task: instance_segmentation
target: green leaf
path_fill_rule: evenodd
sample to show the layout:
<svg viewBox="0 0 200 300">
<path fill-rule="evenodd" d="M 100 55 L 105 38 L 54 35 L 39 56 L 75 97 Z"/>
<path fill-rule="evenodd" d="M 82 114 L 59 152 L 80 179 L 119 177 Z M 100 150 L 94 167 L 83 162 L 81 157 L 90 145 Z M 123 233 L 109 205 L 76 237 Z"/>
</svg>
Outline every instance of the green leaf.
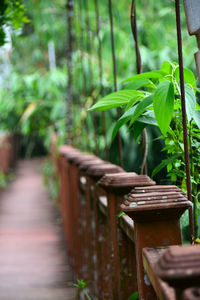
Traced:
<svg viewBox="0 0 200 300">
<path fill-rule="evenodd" d="M 186 68 L 184 68 L 184 81 L 188 84 L 192 85 L 193 88 L 196 88 L 196 80 L 194 75 L 192 71 Z M 179 82 L 179 67 L 177 67 L 175 72 L 174 75 L 177 82 Z"/>
<path fill-rule="evenodd" d="M 139 299 L 139 295 L 138 292 L 135 292 L 129 296 L 128 300 L 138 300 Z"/>
<path fill-rule="evenodd" d="M 198 110 L 199 112 L 200 108 L 200 104 L 199 106 L 198 102 L 196 102 L 196 110 Z"/>
<path fill-rule="evenodd" d="M 195 111 L 193 117 L 194 120 L 197 126 L 200 128 L 200 111 Z"/>
<path fill-rule="evenodd" d="M 153 177 L 159 172 L 166 166 L 170 163 L 174 161 L 174 159 L 175 159 L 180 156 L 181 156 L 181 153 L 178 153 L 174 155 L 169 158 L 162 160 L 162 162 L 157 166 L 156 167 L 153 171 L 151 177 Z"/>
<path fill-rule="evenodd" d="M 131 89 L 135 90 L 140 89 L 142 87 L 146 87 L 155 89 L 156 87 L 151 80 L 147 79 L 140 79 L 138 80 L 137 80 L 128 84 L 125 88 L 126 89 L 133 90 Z"/>
<path fill-rule="evenodd" d="M 121 116 L 121 117 L 116 123 L 113 130 L 112 135 L 112 140 L 114 139 L 119 129 L 125 124 L 132 119 L 133 122 L 144 112 L 147 107 L 151 105 L 153 100 L 153 96 L 151 95 L 142 100 L 140 103 L 132 107 Z"/>
<path fill-rule="evenodd" d="M 135 103 L 136 102 L 134 98 L 130 100 L 126 107 L 125 111 L 129 110 Z M 139 97 L 138 96 L 137 102 L 141 101 L 144 97 L 144 95 L 143 95 Z"/>
<path fill-rule="evenodd" d="M 163 71 L 159 70 L 154 70 L 156 71 L 152 71 L 148 72 L 135 75 L 124 80 L 122 83 L 129 82 L 127 81 L 133 82 L 140 79 L 158 79 L 165 76 L 166 74 L 167 76 L 167 73 Z"/>
<path fill-rule="evenodd" d="M 38 103 L 36 102 L 31 102 L 25 110 L 22 115 L 20 120 L 21 122 L 25 122 L 34 112 L 37 107 Z"/>
<path fill-rule="evenodd" d="M 114 108 L 119 107 L 123 105 L 126 105 L 130 100 L 137 102 L 139 98 L 144 97 L 144 96 L 143 92 L 139 91 L 129 90 L 121 90 L 123 91 L 118 91 L 110 94 L 106 96 L 101 99 L 90 108 L 89 107 L 89 111 L 96 110 L 101 111 L 105 111 Z"/>
<path fill-rule="evenodd" d="M 132 115 L 136 108 L 136 106 L 132 107 L 122 115 L 120 119 L 119 118 L 115 125 L 113 129 L 112 136 L 112 141 L 113 141 L 119 129 L 131 119 Z"/>
<path fill-rule="evenodd" d="M 164 81 L 159 84 L 154 94 L 153 101 L 154 110 L 156 119 L 158 123 L 159 128 L 160 128 L 163 135 L 166 135 L 169 126 L 173 115 L 174 103 L 174 90 L 173 83 L 172 83 L 168 81 Z"/>
<path fill-rule="evenodd" d="M 144 123 L 148 125 L 151 125 L 158 126 L 157 122 L 155 118 L 155 115 L 153 111 L 148 111 L 137 119 L 138 122 Z"/>
<path fill-rule="evenodd" d="M 188 121 L 189 121 L 193 118 L 196 107 L 196 97 L 192 89 L 187 85 L 185 85 L 185 96 L 186 106 L 186 110 Z"/>
<path fill-rule="evenodd" d="M 174 173 L 170 174 L 171 180 L 171 181 L 176 182 L 177 178 L 176 174 L 172 174 Z"/>
<path fill-rule="evenodd" d="M 167 74 L 171 74 L 172 72 L 172 66 L 170 62 L 168 61 L 166 61 L 162 63 L 161 70 L 162 71 L 166 72 Z"/>
<path fill-rule="evenodd" d="M 194 88 L 194 90 L 198 92 L 199 94 L 200 92 L 200 88 Z"/>
<path fill-rule="evenodd" d="M 123 217 L 121 216 L 125 215 L 125 212 L 121 211 L 120 211 L 117 215 L 118 218 Z"/>
<path fill-rule="evenodd" d="M 145 98 L 137 105 L 136 104 L 136 108 L 133 114 L 132 115 L 131 121 L 130 123 L 130 127 L 137 119 L 146 109 L 148 107 L 153 103 L 153 95 L 151 95 Z"/>
<path fill-rule="evenodd" d="M 87 286 L 88 282 L 81 279 L 78 279 L 77 282 L 78 283 L 73 285 L 75 285 L 81 289 L 83 290 L 86 286 Z"/>
</svg>

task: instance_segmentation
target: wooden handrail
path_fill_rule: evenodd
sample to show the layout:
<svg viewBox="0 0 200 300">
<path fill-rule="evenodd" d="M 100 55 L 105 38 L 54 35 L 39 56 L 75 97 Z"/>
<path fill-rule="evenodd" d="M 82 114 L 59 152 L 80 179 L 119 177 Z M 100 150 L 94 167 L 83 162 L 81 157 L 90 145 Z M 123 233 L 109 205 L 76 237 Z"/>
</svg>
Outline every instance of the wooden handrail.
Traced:
<svg viewBox="0 0 200 300">
<path fill-rule="evenodd" d="M 167 248 L 165 247 L 161 247 L 159 248 L 144 248 L 143 251 L 143 263 L 144 269 L 159 299 L 164 300 L 174 300 L 176 299 L 175 292 L 173 288 L 171 288 L 158 277 L 156 271 L 155 273 L 155 268 L 156 264 Z"/>
<path fill-rule="evenodd" d="M 155 271 L 157 275 L 175 289 L 176 295 L 176 300 L 182 300 L 183 298 L 184 290 L 191 287 L 200 287 L 200 248 L 198 245 L 194 246 L 193 244 L 189 246 L 180 247 L 178 246 L 172 246 L 167 249 L 159 259 L 156 264 Z"/>
<path fill-rule="evenodd" d="M 179 219 L 182 214 L 190 205 L 184 193 L 178 188 L 174 186 L 158 186 L 146 175 L 138 175 L 134 173 L 128 173 L 117 166 L 101 160 L 95 156 L 83 153 L 71 147 L 62 147 L 59 152 L 59 167 L 61 208 L 68 250 L 77 279 L 82 279 L 88 282 L 87 287 L 92 298 L 99 299 L 127 300 L 131 294 L 139 290 L 139 299 L 160 299 L 171 300 L 175 299 L 173 289 L 169 288 L 158 276 L 154 270 L 155 263 L 160 258 L 162 251 L 145 249 L 142 257 L 142 252 L 145 247 L 156 247 L 174 245 L 181 245 L 181 236 Z M 127 214 L 120 214 L 121 209 Z"/>
</svg>

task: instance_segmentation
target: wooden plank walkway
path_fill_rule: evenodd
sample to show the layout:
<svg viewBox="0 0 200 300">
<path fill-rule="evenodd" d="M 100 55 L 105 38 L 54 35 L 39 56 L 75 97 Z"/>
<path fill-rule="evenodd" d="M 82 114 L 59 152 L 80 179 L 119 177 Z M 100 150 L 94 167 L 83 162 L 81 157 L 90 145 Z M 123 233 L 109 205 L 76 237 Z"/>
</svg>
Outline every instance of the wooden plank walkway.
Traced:
<svg viewBox="0 0 200 300">
<path fill-rule="evenodd" d="M 75 300 L 75 289 L 72 287 L 73 277 L 66 255 L 62 231 L 60 223 L 60 219 L 53 205 L 48 198 L 47 191 L 43 188 L 42 179 L 39 169 L 41 166 L 41 160 L 28 160 L 19 162 L 16 172 L 15 179 L 4 192 L 0 193 L 0 300 Z"/>
</svg>

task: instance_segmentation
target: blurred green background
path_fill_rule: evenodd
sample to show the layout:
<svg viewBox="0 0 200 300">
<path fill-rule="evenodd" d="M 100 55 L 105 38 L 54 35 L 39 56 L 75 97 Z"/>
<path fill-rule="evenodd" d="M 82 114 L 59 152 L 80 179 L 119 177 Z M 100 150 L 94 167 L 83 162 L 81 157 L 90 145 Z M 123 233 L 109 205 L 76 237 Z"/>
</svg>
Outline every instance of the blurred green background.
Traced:
<svg viewBox="0 0 200 300">
<path fill-rule="evenodd" d="M 21 156 L 27 156 L 45 154 L 49 151 L 51 132 L 57 132 L 60 144 L 66 141 L 66 114 L 68 102 L 68 96 L 66 91 L 67 81 L 67 65 L 66 61 L 67 43 L 67 18 L 66 1 L 62 0 L 51 1 L 47 0 L 24 1 L 25 15 L 29 20 L 21 29 L 15 29 L 11 31 L 12 47 L 9 54 L 9 61 L 11 69 L 6 85 L 1 87 L 0 108 L 1 112 L 0 122 L 1 130 L 9 130 L 21 135 Z M 74 34 L 73 71 L 73 86 L 74 100 L 72 110 L 72 127 L 70 135 L 74 137 L 72 143 L 83 150 L 95 152 L 97 146 L 98 154 L 105 159 L 105 142 L 103 134 L 102 114 L 97 112 L 90 113 L 86 111 L 100 96 L 98 57 L 98 40 L 96 34 L 96 24 L 95 1 L 89 0 L 87 8 L 86 1 L 79 0 L 75 2 L 75 9 L 73 29 Z M 143 0 L 136 1 L 137 9 L 138 33 L 143 67 L 143 71 L 159 69 L 162 63 L 167 60 L 177 62 L 177 46 L 174 1 L 152 1 Z M 114 33 L 117 64 L 117 79 L 119 88 L 122 80 L 137 73 L 136 72 L 135 44 L 131 33 L 130 18 L 131 0 L 113 1 Z M 108 0 L 100 0 L 99 4 L 100 10 L 100 36 L 102 48 L 103 82 L 105 94 L 113 90 L 113 73 L 108 6 Z M 135 141 L 133 134 L 125 125 L 121 130 L 125 169 L 139 172 L 142 157 L 141 144 Z M 164 157 L 164 153 L 159 152 L 163 146 L 163 141 L 156 138 L 161 134 L 158 128 L 148 127 L 148 134 L 149 147 L 148 156 L 148 163 L 149 175 L 153 169 Z M 193 54 L 196 50 L 196 40 L 188 35 L 183 7 L 181 5 L 182 22 L 184 66 L 196 72 Z M 119 164 L 117 145 L 115 140 L 111 145 L 111 137 L 112 129 L 116 121 L 116 110 L 106 112 L 107 139 L 110 150 L 110 160 Z M 55 50 L 56 65 L 50 66 L 50 57 Z M 156 179 L 162 182 L 167 182 L 164 172 Z M 97 124 L 96 133 L 94 126 L 94 119 Z M 87 23 L 89 18 L 89 33 Z"/>
</svg>

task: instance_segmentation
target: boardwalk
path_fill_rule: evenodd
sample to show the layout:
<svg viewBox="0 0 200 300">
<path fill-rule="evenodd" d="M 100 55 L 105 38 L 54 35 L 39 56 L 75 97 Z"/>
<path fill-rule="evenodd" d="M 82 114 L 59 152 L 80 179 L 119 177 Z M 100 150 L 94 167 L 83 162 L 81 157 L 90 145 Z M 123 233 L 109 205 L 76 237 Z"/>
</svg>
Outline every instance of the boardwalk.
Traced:
<svg viewBox="0 0 200 300">
<path fill-rule="evenodd" d="M 59 218 L 52 203 L 48 200 L 48 196 L 42 185 L 42 177 L 38 171 L 41 161 L 37 160 L 31 160 L 27 161 L 19 161 L 17 169 L 15 179 L 5 191 L 0 194 L 0 300 L 75 300 L 75 295 L 74 288 L 72 288 L 73 276 L 67 261 Z"/>
</svg>

